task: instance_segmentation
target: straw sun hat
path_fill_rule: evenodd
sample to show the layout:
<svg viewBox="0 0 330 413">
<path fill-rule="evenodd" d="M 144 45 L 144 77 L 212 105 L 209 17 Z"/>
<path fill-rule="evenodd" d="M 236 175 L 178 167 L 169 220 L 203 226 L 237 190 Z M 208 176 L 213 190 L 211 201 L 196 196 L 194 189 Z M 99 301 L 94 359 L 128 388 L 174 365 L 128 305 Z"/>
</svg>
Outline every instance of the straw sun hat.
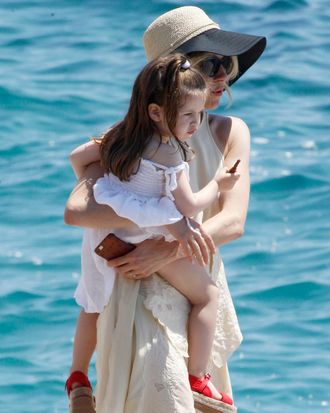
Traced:
<svg viewBox="0 0 330 413">
<path fill-rule="evenodd" d="M 237 77 L 230 82 L 232 84 L 248 70 L 256 61 L 265 49 L 266 41 L 265 37 L 226 31 L 222 30 L 218 24 L 210 19 L 202 9 L 194 6 L 187 6 L 174 9 L 158 17 L 146 30 L 143 38 L 146 55 L 148 61 L 170 54 L 174 51 L 183 53 L 200 52 L 208 52 L 226 56 L 238 56 L 239 72 Z"/>
</svg>

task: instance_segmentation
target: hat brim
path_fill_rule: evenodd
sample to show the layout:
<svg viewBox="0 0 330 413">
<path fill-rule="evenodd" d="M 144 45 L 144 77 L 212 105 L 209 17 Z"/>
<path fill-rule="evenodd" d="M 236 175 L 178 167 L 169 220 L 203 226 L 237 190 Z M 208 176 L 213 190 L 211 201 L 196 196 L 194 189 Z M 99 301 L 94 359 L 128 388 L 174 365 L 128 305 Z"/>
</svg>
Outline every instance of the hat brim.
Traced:
<svg viewBox="0 0 330 413">
<path fill-rule="evenodd" d="M 263 52 L 266 46 L 266 38 L 262 36 L 258 36 L 240 33 L 226 31 L 219 29 L 210 29 L 198 35 L 182 44 L 174 51 L 186 54 L 194 52 L 208 52 L 226 56 L 238 56 L 239 72 L 237 76 L 229 82 L 230 85 L 237 81 L 258 59 Z"/>
</svg>

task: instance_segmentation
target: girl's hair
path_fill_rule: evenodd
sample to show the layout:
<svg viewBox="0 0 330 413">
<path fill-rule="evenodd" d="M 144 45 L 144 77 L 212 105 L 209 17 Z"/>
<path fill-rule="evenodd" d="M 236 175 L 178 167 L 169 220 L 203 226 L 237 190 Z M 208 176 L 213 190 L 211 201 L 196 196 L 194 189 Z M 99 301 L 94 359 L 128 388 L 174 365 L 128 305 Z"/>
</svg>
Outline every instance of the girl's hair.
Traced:
<svg viewBox="0 0 330 413">
<path fill-rule="evenodd" d="M 114 174 L 121 180 L 128 180 L 130 176 L 137 171 L 141 156 L 154 135 L 159 135 L 159 144 L 161 144 L 161 137 L 156 125 L 149 116 L 148 108 L 151 103 L 155 103 L 164 109 L 166 125 L 178 143 L 185 160 L 187 156 L 187 146 L 178 140 L 174 132 L 179 108 L 185 104 L 186 99 L 193 95 L 206 97 L 207 89 L 205 80 L 198 70 L 191 67 L 186 57 L 180 54 L 176 54 L 154 60 L 145 66 L 135 80 L 127 114 L 122 120 L 104 134 L 100 144 L 101 164 L 106 171 Z"/>
<path fill-rule="evenodd" d="M 199 63 L 205 59 L 214 55 L 213 53 L 203 52 L 193 52 L 188 55 L 189 60 L 191 58 L 192 66 L 198 68 Z M 232 62 L 232 67 L 231 72 L 227 73 L 228 77 L 229 82 L 230 81 L 234 79 L 238 76 L 239 72 L 239 67 L 238 60 L 237 56 L 231 56 Z M 229 99 L 229 103 L 230 105 L 233 99 L 232 95 L 231 90 L 227 82 L 224 86 L 225 89 L 228 94 Z"/>
</svg>

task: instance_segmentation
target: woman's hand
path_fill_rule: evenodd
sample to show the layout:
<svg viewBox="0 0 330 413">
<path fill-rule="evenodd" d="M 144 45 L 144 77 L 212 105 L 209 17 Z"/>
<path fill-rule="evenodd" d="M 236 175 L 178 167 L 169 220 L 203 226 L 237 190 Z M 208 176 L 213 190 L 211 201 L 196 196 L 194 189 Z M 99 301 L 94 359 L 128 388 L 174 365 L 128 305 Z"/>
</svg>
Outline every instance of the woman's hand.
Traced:
<svg viewBox="0 0 330 413">
<path fill-rule="evenodd" d="M 137 245 L 133 251 L 125 255 L 108 261 L 108 265 L 113 268 L 118 274 L 130 279 L 142 279 L 151 275 L 167 264 L 181 257 L 180 252 L 179 244 L 177 241 L 167 242 L 163 239 L 158 240 L 146 240 Z"/>
<path fill-rule="evenodd" d="M 189 218 L 184 217 L 184 218 L 174 224 L 168 225 L 167 228 L 170 232 L 177 240 L 180 244 L 182 248 L 183 252 L 185 256 L 191 259 L 192 256 L 194 256 L 199 264 L 203 266 L 208 264 L 210 251 L 213 255 L 216 251 L 214 243 L 212 239 L 206 232 L 199 223 Z"/>
</svg>

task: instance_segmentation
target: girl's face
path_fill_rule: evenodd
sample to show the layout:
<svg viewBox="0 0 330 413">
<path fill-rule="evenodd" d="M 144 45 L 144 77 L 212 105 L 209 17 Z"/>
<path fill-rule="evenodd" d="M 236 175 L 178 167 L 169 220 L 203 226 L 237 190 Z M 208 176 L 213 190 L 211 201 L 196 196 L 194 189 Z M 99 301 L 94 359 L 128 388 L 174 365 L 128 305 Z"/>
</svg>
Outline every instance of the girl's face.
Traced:
<svg viewBox="0 0 330 413">
<path fill-rule="evenodd" d="M 205 96 L 201 95 L 195 95 L 186 97 L 184 104 L 179 108 L 178 113 L 177 119 L 174 132 L 177 137 L 182 141 L 185 141 L 191 137 L 197 130 L 200 124 L 201 120 L 201 116 L 204 109 L 206 101 Z"/>
</svg>

